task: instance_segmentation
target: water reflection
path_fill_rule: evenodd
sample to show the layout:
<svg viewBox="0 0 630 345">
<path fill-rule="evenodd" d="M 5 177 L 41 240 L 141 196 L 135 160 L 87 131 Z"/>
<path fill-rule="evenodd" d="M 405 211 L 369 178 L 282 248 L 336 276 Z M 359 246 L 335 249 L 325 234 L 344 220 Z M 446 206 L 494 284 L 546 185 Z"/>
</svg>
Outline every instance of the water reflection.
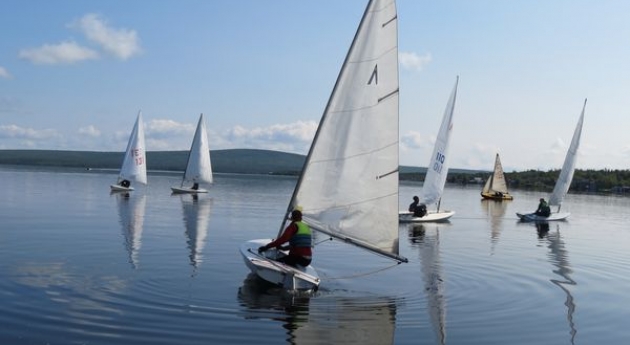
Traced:
<svg viewBox="0 0 630 345">
<path fill-rule="evenodd" d="M 487 215 L 486 219 L 488 219 L 490 223 L 491 239 L 491 254 L 495 254 L 494 253 L 495 248 L 498 243 L 502 226 L 502 222 L 506 211 L 507 206 L 506 202 L 491 200 L 483 199 L 481 202 L 482 209 Z"/>
<path fill-rule="evenodd" d="M 560 232 L 560 224 L 553 224 L 557 227 L 555 232 L 550 232 L 549 226 L 549 222 L 538 222 L 536 226 L 539 240 L 543 242 L 546 241 L 549 249 L 548 257 L 550 261 L 557 269 L 551 271 L 563 279 L 551 279 L 550 281 L 561 289 L 566 295 L 565 305 L 567 308 L 567 320 L 570 330 L 570 341 L 573 345 L 577 331 L 573 318 L 576 307 L 575 301 L 569 288 L 578 284 L 569 276 L 573 273 L 568 258 L 568 252 L 565 247 L 565 244 Z"/>
<path fill-rule="evenodd" d="M 203 260 L 203 250 L 205 246 L 208 232 L 208 228 L 213 200 L 212 198 L 200 197 L 195 194 L 185 194 L 180 196 L 182 204 L 183 218 L 185 225 L 185 234 L 189 251 L 190 264 L 196 269 L 200 266 Z"/>
<path fill-rule="evenodd" d="M 287 343 L 294 344 L 316 343 L 321 344 L 394 344 L 394 338 L 396 311 L 396 302 L 393 298 L 379 297 L 336 296 L 333 292 L 326 293 L 320 292 L 316 294 L 299 292 L 289 292 L 266 283 L 250 273 L 238 292 L 238 300 L 245 309 L 243 317 L 247 319 L 269 319 L 282 322 L 282 326 L 287 332 Z"/>
<path fill-rule="evenodd" d="M 136 194 L 132 195 L 127 192 L 123 193 L 113 193 L 116 199 L 120 221 L 122 229 L 122 233 L 125 241 L 125 247 L 128 253 L 129 261 L 134 269 L 138 268 L 139 262 L 138 257 L 141 244 L 146 201 L 146 196 L 143 194 Z"/>
<path fill-rule="evenodd" d="M 445 291 L 444 283 L 440 258 L 440 240 L 439 231 L 442 224 L 411 224 L 409 231 L 409 238 L 413 246 L 417 247 L 419 251 L 424 284 L 424 290 L 426 294 L 429 314 L 430 319 L 439 344 L 446 344 L 446 314 Z"/>
</svg>

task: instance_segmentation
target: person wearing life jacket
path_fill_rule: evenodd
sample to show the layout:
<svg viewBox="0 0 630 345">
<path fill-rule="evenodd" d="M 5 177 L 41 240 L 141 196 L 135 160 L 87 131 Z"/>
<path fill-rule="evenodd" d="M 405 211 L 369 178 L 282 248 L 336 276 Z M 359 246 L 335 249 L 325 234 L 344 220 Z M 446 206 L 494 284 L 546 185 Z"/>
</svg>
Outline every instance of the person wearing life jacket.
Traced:
<svg viewBox="0 0 630 345">
<path fill-rule="evenodd" d="M 278 261 L 294 267 L 298 265 L 306 267 L 312 262 L 312 233 L 310 228 L 306 223 L 302 222 L 302 213 L 298 210 L 292 210 L 291 217 L 292 222 L 287 226 L 280 237 L 264 246 L 259 247 L 258 252 L 261 253 L 272 248 L 279 248 L 284 244 L 288 242 L 289 244 L 289 251 L 288 255 L 278 259 Z"/>
<path fill-rule="evenodd" d="M 542 198 L 539 200 L 539 204 L 537 209 L 535 213 L 536 215 L 544 217 L 549 217 L 551 211 L 550 208 L 544 198 Z"/>
</svg>

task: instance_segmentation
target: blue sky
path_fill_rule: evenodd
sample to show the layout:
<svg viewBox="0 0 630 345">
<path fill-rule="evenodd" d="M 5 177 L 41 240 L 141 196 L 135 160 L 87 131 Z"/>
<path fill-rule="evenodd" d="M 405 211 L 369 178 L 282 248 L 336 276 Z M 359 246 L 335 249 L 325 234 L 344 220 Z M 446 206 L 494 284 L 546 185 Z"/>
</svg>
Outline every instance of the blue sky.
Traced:
<svg viewBox="0 0 630 345">
<path fill-rule="evenodd" d="M 143 112 L 148 150 L 188 150 L 199 114 L 205 113 L 211 149 L 262 148 L 306 154 L 367 0 L 288 1 L 284 0 L 228 0 L 86 1 L 4 0 L 0 16 L 0 149 L 47 149 L 105 151 L 123 151 L 138 110 Z M 630 68 L 630 21 L 630 2 L 607 0 L 597 1 L 399 0 L 400 102 L 400 164 L 426 167 L 446 103 L 457 74 L 460 78 L 449 164 L 454 168 L 491 169 L 496 151 L 500 153 L 505 170 L 560 169 L 585 98 L 588 102 L 577 168 L 584 169 L 630 169 Z"/>
</svg>

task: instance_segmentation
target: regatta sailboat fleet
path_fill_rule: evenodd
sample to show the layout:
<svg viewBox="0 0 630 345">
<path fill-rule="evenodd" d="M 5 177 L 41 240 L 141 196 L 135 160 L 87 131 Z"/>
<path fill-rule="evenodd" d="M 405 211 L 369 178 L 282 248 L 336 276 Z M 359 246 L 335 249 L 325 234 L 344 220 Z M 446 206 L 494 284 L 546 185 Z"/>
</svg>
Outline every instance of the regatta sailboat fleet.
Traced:
<svg viewBox="0 0 630 345">
<path fill-rule="evenodd" d="M 398 254 L 398 189 L 399 145 L 398 120 L 399 100 L 397 15 L 395 0 L 371 0 L 368 4 L 324 112 L 286 212 L 281 219 L 280 234 L 286 226 L 288 216 L 294 209 L 300 209 L 305 223 L 313 230 L 373 252 L 401 262 L 408 262 Z M 288 289 L 313 290 L 319 286 L 320 278 L 312 265 L 292 267 L 274 260 L 285 254 L 282 250 L 271 249 L 259 254 L 256 249 L 272 241 L 268 238 L 248 241 L 241 245 L 240 250 L 246 264 L 260 278 Z"/>
<path fill-rule="evenodd" d="M 585 99 L 582 111 L 575 129 L 571 143 L 567 152 L 563 166 L 548 202 L 549 206 L 557 206 L 557 210 L 551 212 L 550 216 L 542 216 L 535 213 L 516 213 L 519 218 L 524 221 L 548 221 L 563 220 L 569 217 L 570 213 L 568 212 L 560 212 L 562 203 L 570 187 L 575 169 L 575 165 L 580 142 L 586 103 L 586 99 Z"/>
<path fill-rule="evenodd" d="M 113 192 L 128 191 L 133 191 L 132 183 L 139 183 L 145 185 L 147 184 L 146 159 L 144 129 L 141 112 L 139 112 L 128 142 L 122 165 L 116 184 L 110 185 L 111 191 Z"/>
<path fill-rule="evenodd" d="M 503 169 L 498 152 L 496 155 L 494 169 L 492 174 L 487 180 L 482 190 L 481 195 L 483 199 L 498 200 L 511 200 L 514 198 L 508 192 Z"/>
<path fill-rule="evenodd" d="M 171 187 L 172 193 L 206 193 L 209 191 L 200 187 L 200 183 L 209 184 L 213 183 L 213 178 L 207 132 L 203 115 L 202 113 L 199 118 L 192 144 L 189 153 L 186 169 L 179 187 Z M 184 184 L 188 184 L 191 186 L 185 187 Z"/>
<path fill-rule="evenodd" d="M 433 152 L 428 167 L 419 201 L 425 205 L 431 205 L 435 204 L 437 210 L 429 210 L 420 214 L 407 210 L 399 212 L 399 218 L 400 222 L 411 222 L 415 223 L 424 222 L 439 222 L 448 220 L 456 212 L 447 210 L 440 210 L 441 199 L 444 189 L 449 168 L 448 161 L 448 151 L 451 133 L 453 125 L 453 118 L 459 77 L 458 77 L 446 107 L 440 129 L 435 143 Z"/>
</svg>

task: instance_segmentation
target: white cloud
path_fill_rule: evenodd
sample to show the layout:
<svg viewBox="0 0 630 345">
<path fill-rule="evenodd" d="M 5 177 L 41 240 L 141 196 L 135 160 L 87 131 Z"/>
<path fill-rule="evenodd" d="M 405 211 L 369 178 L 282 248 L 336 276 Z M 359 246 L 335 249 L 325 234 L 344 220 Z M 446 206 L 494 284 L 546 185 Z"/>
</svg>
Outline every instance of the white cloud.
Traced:
<svg viewBox="0 0 630 345">
<path fill-rule="evenodd" d="M 400 139 L 402 148 L 405 149 L 417 149 L 424 148 L 432 144 L 431 140 L 422 136 L 419 132 L 410 131 L 403 135 L 402 135 Z"/>
<path fill-rule="evenodd" d="M 0 125 L 0 138 L 14 138 L 18 139 L 41 140 L 45 140 L 55 138 L 61 138 L 61 135 L 54 129 L 49 129 L 37 130 L 30 128 L 23 128 L 16 125 Z"/>
<path fill-rule="evenodd" d="M 185 124 L 177 122 L 172 120 L 162 119 L 157 119 L 149 121 L 146 125 L 146 129 L 147 135 L 151 135 L 153 137 L 166 137 L 176 135 L 190 135 L 192 141 L 192 132 L 194 134 L 195 126 L 191 124 Z"/>
<path fill-rule="evenodd" d="M 0 78 L 3 78 L 7 79 L 11 78 L 11 76 L 7 70 L 4 67 L 0 66 Z"/>
<path fill-rule="evenodd" d="M 403 68 L 419 71 L 422 71 L 426 65 L 427 65 L 432 61 L 432 57 L 430 53 L 424 54 L 426 55 L 421 56 L 415 53 L 409 52 L 400 52 L 399 55 L 400 63 Z"/>
<path fill-rule="evenodd" d="M 72 41 L 67 41 L 54 45 L 46 44 L 38 48 L 23 49 L 19 53 L 19 57 L 30 61 L 36 64 L 47 64 L 51 65 L 56 64 L 70 64 L 81 61 L 92 59 L 96 59 L 100 56 L 97 52 L 91 49 L 83 47 Z"/>
<path fill-rule="evenodd" d="M 90 126 L 79 128 L 78 133 L 84 135 L 91 137 L 98 137 L 102 134 L 101 133 L 95 126 L 91 125 L 88 125 Z"/>
<path fill-rule="evenodd" d="M 317 128 L 317 123 L 314 121 L 300 121 L 290 124 L 277 124 L 266 127 L 248 129 L 241 126 L 236 126 L 228 131 L 225 140 L 230 143 L 233 147 L 248 147 L 304 153 L 312 141 Z"/>
<path fill-rule="evenodd" d="M 122 60 L 126 60 L 135 55 L 139 54 L 141 50 L 137 33 L 135 30 L 119 29 L 109 27 L 107 21 L 96 14 L 87 14 L 70 26 L 74 27 L 78 27 L 89 40 L 98 44 L 107 52 Z"/>
</svg>

